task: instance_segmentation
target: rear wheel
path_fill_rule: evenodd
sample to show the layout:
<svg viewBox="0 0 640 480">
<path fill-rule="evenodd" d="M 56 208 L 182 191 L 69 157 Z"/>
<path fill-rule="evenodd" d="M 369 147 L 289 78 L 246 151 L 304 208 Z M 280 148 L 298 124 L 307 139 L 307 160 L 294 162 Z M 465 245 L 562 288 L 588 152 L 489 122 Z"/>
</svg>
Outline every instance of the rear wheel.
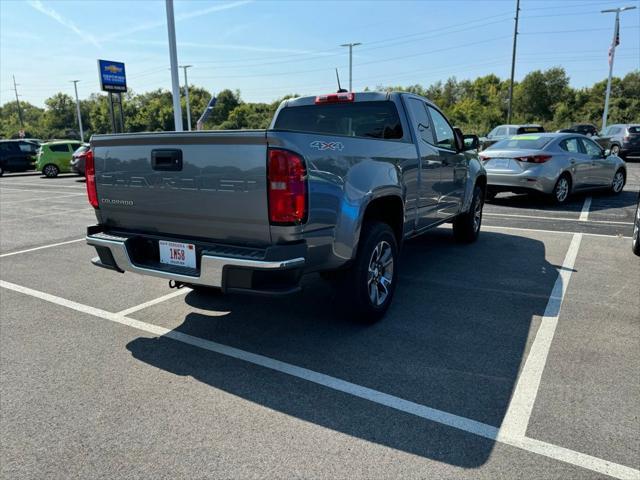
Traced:
<svg viewBox="0 0 640 480">
<path fill-rule="evenodd" d="M 339 293 L 342 307 L 358 321 L 365 323 L 374 323 L 384 315 L 391 303 L 397 281 L 398 250 L 396 238 L 390 226 L 381 222 L 373 222 L 364 226 L 361 237 L 357 255 L 353 265 L 345 274 L 339 286 Z"/>
<path fill-rule="evenodd" d="M 632 240 L 632 250 L 634 254 L 640 256 L 640 198 L 638 204 L 636 210 Z"/>
<path fill-rule="evenodd" d="M 614 155 L 619 155 L 620 150 L 620 146 L 614 144 L 611 148 L 610 151 L 611 154 Z"/>
<path fill-rule="evenodd" d="M 626 181 L 626 177 L 623 169 L 618 169 L 615 174 L 612 181 L 611 187 L 611 191 L 616 194 L 621 193 L 625 185 Z"/>
<path fill-rule="evenodd" d="M 471 243 L 477 240 L 480 232 L 484 200 L 483 190 L 477 184 L 474 188 L 473 197 L 468 211 L 457 216 L 453 222 L 453 231 L 455 239 L 459 242 L 466 243 Z"/>
<path fill-rule="evenodd" d="M 551 200 L 556 204 L 561 204 L 565 203 L 569 196 L 571 189 L 571 180 L 567 173 L 563 173 L 560 177 L 556 183 L 552 192 L 551 196 Z"/>
<path fill-rule="evenodd" d="M 58 176 L 59 172 L 59 168 L 55 165 L 51 164 L 46 164 L 42 171 L 45 176 L 49 178 L 54 178 Z"/>
</svg>

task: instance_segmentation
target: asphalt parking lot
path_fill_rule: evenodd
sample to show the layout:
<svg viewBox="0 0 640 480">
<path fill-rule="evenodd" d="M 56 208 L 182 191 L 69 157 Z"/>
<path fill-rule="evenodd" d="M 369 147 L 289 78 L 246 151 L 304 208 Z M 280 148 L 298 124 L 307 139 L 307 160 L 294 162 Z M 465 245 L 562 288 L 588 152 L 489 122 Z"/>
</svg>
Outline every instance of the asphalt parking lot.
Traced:
<svg viewBox="0 0 640 480">
<path fill-rule="evenodd" d="M 97 269 L 89 263 L 95 251 L 83 243 L 85 227 L 96 219 L 86 201 L 83 181 L 74 175 L 45 180 L 36 174 L 7 175 L 0 180 L 0 424 L 1 478 L 543 478 L 547 479 L 640 478 L 640 259 L 632 254 L 630 236 L 640 178 L 640 163 L 630 163 L 627 185 L 618 197 L 602 193 L 577 195 L 566 205 L 558 208 L 525 196 L 500 195 L 486 207 L 481 238 L 475 245 L 454 244 L 448 225 L 405 244 L 401 262 L 400 282 L 394 303 L 382 323 L 364 327 L 336 317 L 332 304 L 332 288 L 317 276 L 308 277 L 302 294 L 280 300 L 241 296 L 208 296 L 187 290 L 171 291 L 163 280 Z"/>
</svg>

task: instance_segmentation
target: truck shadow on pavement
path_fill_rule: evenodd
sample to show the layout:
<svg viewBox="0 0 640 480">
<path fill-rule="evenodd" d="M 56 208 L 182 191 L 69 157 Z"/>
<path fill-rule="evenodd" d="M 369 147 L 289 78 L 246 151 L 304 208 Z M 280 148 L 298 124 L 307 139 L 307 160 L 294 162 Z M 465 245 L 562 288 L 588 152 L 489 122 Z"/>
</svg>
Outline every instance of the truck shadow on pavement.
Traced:
<svg viewBox="0 0 640 480">
<path fill-rule="evenodd" d="M 177 331 L 310 369 L 424 405 L 499 427 L 504 417 L 525 351 L 532 324 L 544 311 L 559 270 L 545 259 L 545 245 L 538 240 L 484 231 L 478 243 L 468 246 L 455 244 L 448 229 L 439 229 L 405 244 L 401 260 L 400 281 L 393 306 L 383 320 L 374 326 L 359 325 L 339 318 L 332 302 L 332 287 L 315 275 L 308 278 L 303 293 L 282 301 L 257 297 L 235 296 L 211 296 L 191 291 L 184 300 L 196 311 L 187 314 Z M 265 407 L 360 439 L 465 468 L 475 468 L 487 462 L 495 442 L 311 383 L 163 337 L 149 338 L 140 337 L 126 346 L 135 358 L 176 375 L 187 376 Z"/>
</svg>

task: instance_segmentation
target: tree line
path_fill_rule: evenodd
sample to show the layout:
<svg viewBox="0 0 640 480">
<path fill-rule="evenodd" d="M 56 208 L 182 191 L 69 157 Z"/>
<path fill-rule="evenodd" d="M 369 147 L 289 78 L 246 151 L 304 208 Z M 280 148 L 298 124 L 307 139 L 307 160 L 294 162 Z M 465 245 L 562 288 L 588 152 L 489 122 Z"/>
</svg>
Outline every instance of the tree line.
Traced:
<svg viewBox="0 0 640 480">
<path fill-rule="evenodd" d="M 548 131 L 563 128 L 573 123 L 590 123 L 600 126 L 606 86 L 606 79 L 586 88 L 571 88 L 565 69 L 556 67 L 545 70 L 532 71 L 514 85 L 512 123 L 542 123 Z M 416 84 L 408 87 L 379 85 L 365 90 L 386 91 L 407 91 L 425 96 L 442 108 L 451 121 L 465 132 L 483 135 L 506 120 L 509 82 L 492 74 L 470 80 L 457 80 L 454 76 L 426 87 Z M 20 102 L 27 137 L 46 139 L 61 138 L 79 138 L 75 101 L 71 96 L 60 92 L 46 99 L 44 109 L 24 101 Z M 243 102 L 240 91 L 225 89 L 216 94 L 217 102 L 205 126 L 206 129 L 236 129 L 267 128 L 282 98 L 270 103 Z M 161 89 L 139 94 L 129 91 L 123 97 L 125 131 L 130 132 L 174 130 L 171 91 Z M 613 78 L 608 123 L 640 122 L 640 71 L 633 71 L 620 78 Z M 80 102 L 80 106 L 86 140 L 94 133 L 107 133 L 111 131 L 108 97 L 104 94 L 93 93 L 90 97 Z M 0 135 L 4 138 L 17 138 L 20 127 L 16 101 L 0 105 Z M 193 126 L 206 107 L 212 93 L 203 87 L 191 86 L 189 92 Z M 182 96 L 183 125 L 187 125 L 184 94 Z M 296 97 L 290 94 L 284 98 Z"/>
</svg>

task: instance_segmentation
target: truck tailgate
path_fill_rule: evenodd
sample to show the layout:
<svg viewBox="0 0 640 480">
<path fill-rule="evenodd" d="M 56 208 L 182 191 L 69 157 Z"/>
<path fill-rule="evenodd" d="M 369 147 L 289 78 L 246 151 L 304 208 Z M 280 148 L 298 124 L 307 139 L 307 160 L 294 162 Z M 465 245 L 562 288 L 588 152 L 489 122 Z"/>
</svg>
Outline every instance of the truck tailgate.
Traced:
<svg viewBox="0 0 640 480">
<path fill-rule="evenodd" d="M 223 242 L 240 242 L 263 246 L 271 243 L 268 212 L 266 171 L 267 143 L 265 131 L 233 131 L 229 132 L 175 132 L 94 136 L 91 142 L 94 153 L 99 207 L 96 211 L 99 222 L 109 227 L 155 233 L 179 237 L 198 237 Z"/>
</svg>

